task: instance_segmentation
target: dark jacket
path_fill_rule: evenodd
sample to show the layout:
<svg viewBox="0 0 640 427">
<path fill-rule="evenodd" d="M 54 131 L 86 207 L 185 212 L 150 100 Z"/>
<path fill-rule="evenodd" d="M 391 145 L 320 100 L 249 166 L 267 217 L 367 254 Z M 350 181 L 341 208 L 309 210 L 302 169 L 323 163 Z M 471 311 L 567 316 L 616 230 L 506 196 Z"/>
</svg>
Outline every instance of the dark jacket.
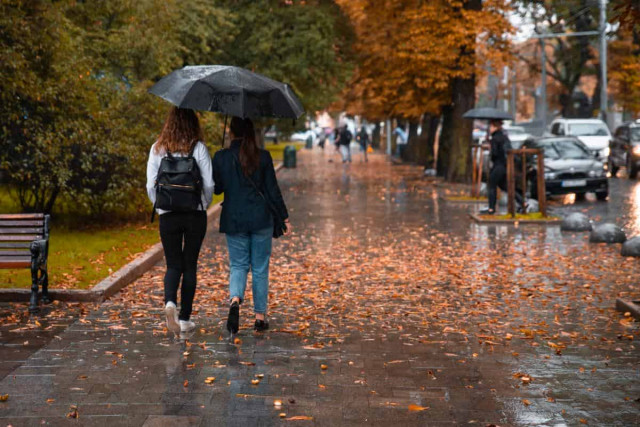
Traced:
<svg viewBox="0 0 640 427">
<path fill-rule="evenodd" d="M 491 134 L 490 145 L 490 157 L 492 162 L 494 166 L 499 165 L 506 166 L 506 155 L 507 151 L 511 149 L 511 144 L 509 139 L 503 131 L 502 129 L 498 129 Z"/>
<path fill-rule="evenodd" d="M 338 142 L 337 140 L 338 145 L 346 145 L 346 146 L 350 145 L 350 143 L 352 139 L 352 134 L 346 127 L 340 131 L 338 135 Z"/>
<path fill-rule="evenodd" d="M 231 234 L 254 232 L 273 226 L 273 219 L 268 205 L 244 175 L 238 162 L 232 153 L 239 159 L 240 140 L 233 140 L 229 149 L 223 149 L 215 153 L 212 166 L 215 187 L 213 193 L 218 194 L 224 193 L 224 198 L 220 220 L 220 232 Z M 252 174 L 251 178 L 261 191 L 265 197 L 267 197 L 283 219 L 288 218 L 288 213 L 278 185 L 270 152 L 260 149 L 260 160 L 259 169 Z"/>
</svg>

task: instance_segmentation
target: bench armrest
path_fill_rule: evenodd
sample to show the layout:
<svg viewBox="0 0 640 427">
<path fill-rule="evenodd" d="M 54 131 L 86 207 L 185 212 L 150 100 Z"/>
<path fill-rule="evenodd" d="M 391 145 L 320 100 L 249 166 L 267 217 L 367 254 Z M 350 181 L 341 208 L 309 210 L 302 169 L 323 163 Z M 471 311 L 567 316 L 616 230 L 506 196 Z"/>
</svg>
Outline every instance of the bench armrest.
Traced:
<svg viewBox="0 0 640 427">
<path fill-rule="evenodd" d="M 48 240 L 41 239 L 43 240 L 35 240 L 31 242 L 30 249 L 32 258 L 36 263 L 36 265 L 46 268 L 47 261 L 48 255 Z"/>
</svg>

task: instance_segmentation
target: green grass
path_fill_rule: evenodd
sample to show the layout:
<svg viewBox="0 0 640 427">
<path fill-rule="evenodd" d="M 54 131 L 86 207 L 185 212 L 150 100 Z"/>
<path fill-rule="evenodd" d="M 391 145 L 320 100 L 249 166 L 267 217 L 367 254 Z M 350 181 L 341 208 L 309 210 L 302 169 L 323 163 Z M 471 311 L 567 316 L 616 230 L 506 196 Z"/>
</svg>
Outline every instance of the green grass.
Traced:
<svg viewBox="0 0 640 427">
<path fill-rule="evenodd" d="M 0 188 L 0 213 L 20 213 L 20 205 L 15 199 L 11 197 L 8 186 L 4 183 Z"/>
<path fill-rule="evenodd" d="M 105 228 L 74 229 L 67 224 L 62 226 L 53 221 L 51 228 L 49 262 L 49 282 L 52 289 L 63 288 L 88 289 L 123 266 L 142 252 L 159 241 L 157 218 L 155 224 L 149 224 L 147 221 L 124 225 L 112 225 Z M 28 288 L 31 282 L 30 271 L 26 269 L 13 269 L 9 270 L 0 270 L 0 288 Z M 4 185 L 0 187 L 0 213 L 20 213 L 19 204 L 10 197 L 8 186 Z M 284 148 L 290 143 L 282 142 L 276 145 L 267 142 L 266 148 L 272 155 L 275 162 L 282 161 Z M 213 204 L 222 201 L 223 195 L 214 196 Z M 304 143 L 293 143 L 298 150 L 303 147 Z"/>
<path fill-rule="evenodd" d="M 296 150 L 298 151 L 304 147 L 306 143 L 300 142 L 279 142 L 278 144 L 274 144 L 270 142 L 265 142 L 265 149 L 271 153 L 274 162 L 279 162 L 283 160 L 283 154 L 284 150 L 287 145 L 291 145 L 295 146 Z"/>
<path fill-rule="evenodd" d="M 467 195 L 454 195 L 452 196 L 448 196 L 444 197 L 448 200 L 455 201 L 483 201 L 488 199 L 485 197 L 475 197 Z"/>
<path fill-rule="evenodd" d="M 50 288 L 70 288 L 85 289 L 91 287 L 130 261 L 137 255 L 159 241 L 157 222 L 155 224 L 141 225 L 130 225 L 98 230 L 66 230 L 52 227 L 50 239 L 49 266 L 48 264 Z M 11 270 L 0 270 L 0 288 L 20 288 L 29 287 L 31 282 L 29 269 L 13 269 Z"/>
</svg>

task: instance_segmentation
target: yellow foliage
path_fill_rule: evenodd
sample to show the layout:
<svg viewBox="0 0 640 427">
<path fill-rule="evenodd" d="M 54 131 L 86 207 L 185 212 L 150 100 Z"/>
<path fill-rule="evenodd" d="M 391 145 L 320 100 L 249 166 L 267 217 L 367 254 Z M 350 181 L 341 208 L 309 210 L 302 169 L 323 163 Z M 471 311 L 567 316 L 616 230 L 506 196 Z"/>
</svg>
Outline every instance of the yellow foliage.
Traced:
<svg viewBox="0 0 640 427">
<path fill-rule="evenodd" d="M 425 113 L 438 113 L 441 105 L 445 104 L 448 98 L 449 84 L 452 78 L 466 78 L 481 71 L 488 60 L 495 66 L 508 60 L 509 43 L 506 36 L 513 30 L 504 13 L 509 7 L 505 0 L 491 0 L 483 2 L 481 10 L 470 10 L 464 6 L 469 1 L 451 0 L 422 1 L 412 0 L 336 0 L 351 20 L 356 36 L 357 68 L 340 107 L 353 114 L 363 114 L 370 118 L 397 116 L 416 118 Z"/>
</svg>

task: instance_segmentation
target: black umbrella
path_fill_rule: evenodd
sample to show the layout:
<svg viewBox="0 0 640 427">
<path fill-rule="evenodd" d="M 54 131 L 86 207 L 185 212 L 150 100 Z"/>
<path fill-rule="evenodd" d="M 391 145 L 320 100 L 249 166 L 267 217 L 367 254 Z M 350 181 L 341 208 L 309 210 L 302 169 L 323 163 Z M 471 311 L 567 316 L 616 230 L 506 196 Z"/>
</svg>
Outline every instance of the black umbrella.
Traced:
<svg viewBox="0 0 640 427">
<path fill-rule="evenodd" d="M 509 113 L 499 110 L 495 108 L 487 107 L 481 108 L 476 108 L 469 110 L 463 114 L 463 118 L 471 119 L 498 120 L 512 120 L 513 118 Z"/>
<path fill-rule="evenodd" d="M 300 101 L 288 85 L 268 78 L 264 76 L 239 67 L 219 65 L 206 65 L 204 66 L 187 66 L 164 77 L 151 88 L 149 92 L 158 96 L 181 108 L 218 112 L 243 118 L 271 117 L 296 119 L 305 112 Z"/>
</svg>

